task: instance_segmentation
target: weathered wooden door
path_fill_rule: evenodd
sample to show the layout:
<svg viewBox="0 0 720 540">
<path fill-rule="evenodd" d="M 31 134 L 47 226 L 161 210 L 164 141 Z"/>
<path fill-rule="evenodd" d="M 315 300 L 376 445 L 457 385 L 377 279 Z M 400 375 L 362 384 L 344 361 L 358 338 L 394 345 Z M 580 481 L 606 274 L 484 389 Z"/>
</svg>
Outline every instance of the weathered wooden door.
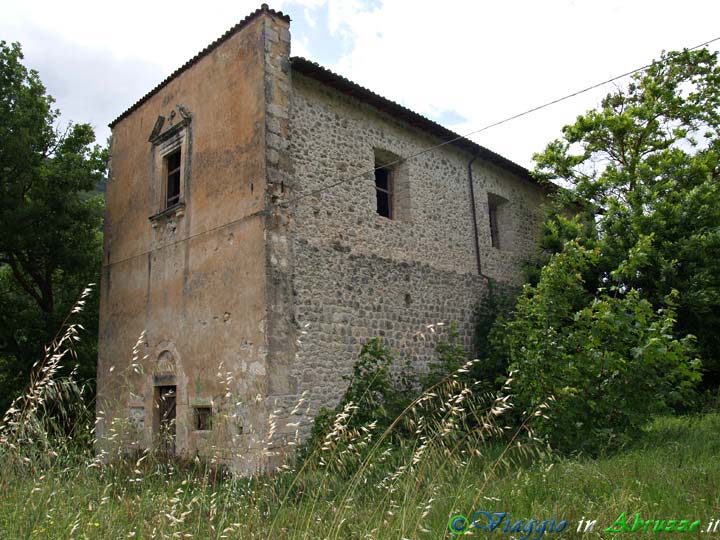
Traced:
<svg viewBox="0 0 720 540">
<path fill-rule="evenodd" d="M 176 386 L 164 386 L 158 388 L 159 433 L 159 448 L 161 452 L 168 454 L 175 454 L 176 422 Z"/>
</svg>

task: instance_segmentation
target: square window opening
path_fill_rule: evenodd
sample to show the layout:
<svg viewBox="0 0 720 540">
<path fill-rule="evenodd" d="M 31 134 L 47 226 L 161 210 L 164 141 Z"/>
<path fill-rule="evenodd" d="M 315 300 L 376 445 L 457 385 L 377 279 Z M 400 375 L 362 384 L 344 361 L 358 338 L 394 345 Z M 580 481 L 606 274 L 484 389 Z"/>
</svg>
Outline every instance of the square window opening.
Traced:
<svg viewBox="0 0 720 540">
<path fill-rule="evenodd" d="M 165 157 L 165 164 L 167 173 L 166 182 L 166 209 L 180 202 L 181 172 L 181 151 L 179 148 Z"/>
<path fill-rule="evenodd" d="M 210 431 L 212 428 L 212 408 L 208 406 L 207 407 L 203 406 L 204 407 L 194 407 L 194 429 L 197 431 Z"/>
</svg>

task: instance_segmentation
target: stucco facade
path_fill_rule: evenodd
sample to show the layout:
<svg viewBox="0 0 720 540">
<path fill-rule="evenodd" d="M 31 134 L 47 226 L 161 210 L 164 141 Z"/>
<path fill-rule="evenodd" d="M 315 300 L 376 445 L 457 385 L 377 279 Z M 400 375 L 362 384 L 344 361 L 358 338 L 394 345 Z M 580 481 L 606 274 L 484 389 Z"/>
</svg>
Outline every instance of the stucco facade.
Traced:
<svg viewBox="0 0 720 540">
<path fill-rule="evenodd" d="M 468 342 L 472 332 L 472 313 L 489 278 L 516 281 L 519 263 L 532 252 L 545 193 L 522 168 L 463 138 L 439 147 L 455 134 L 304 59 L 290 59 L 289 17 L 263 6 L 170 76 L 111 124 L 113 130 L 101 294 L 100 350 L 98 364 L 98 424 L 99 450 L 159 446 L 172 414 L 171 452 L 217 458 L 244 472 L 277 465 L 294 439 L 307 431 L 318 407 L 335 405 L 343 393 L 346 376 L 365 340 L 377 335 L 421 367 L 432 353 L 433 343 L 416 338 L 426 325 L 455 320 Z M 372 169 L 382 165 L 389 172 L 391 216 L 380 215 L 378 180 Z"/>
</svg>

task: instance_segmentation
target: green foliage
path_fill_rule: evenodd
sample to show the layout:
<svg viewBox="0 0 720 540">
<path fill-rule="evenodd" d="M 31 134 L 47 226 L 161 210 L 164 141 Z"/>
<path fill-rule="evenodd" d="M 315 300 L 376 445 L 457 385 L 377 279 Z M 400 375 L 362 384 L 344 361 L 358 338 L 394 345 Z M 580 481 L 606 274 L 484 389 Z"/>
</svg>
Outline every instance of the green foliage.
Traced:
<svg viewBox="0 0 720 540">
<path fill-rule="evenodd" d="M 701 374 L 696 354 L 702 358 L 704 388 L 716 388 L 720 382 L 720 219 L 720 73 L 716 54 L 700 50 L 666 53 L 648 69 L 633 76 L 629 86 L 606 96 L 598 110 L 589 111 L 563 130 L 563 138 L 549 144 L 543 153 L 536 155 L 538 178 L 557 181 L 560 186 L 542 229 L 541 244 L 546 251 L 545 267 L 539 264 L 509 320 L 497 323 L 489 335 L 516 374 L 516 401 L 531 411 L 551 395 L 556 400 L 535 426 L 538 432 L 560 450 L 595 452 L 627 443 L 654 413 L 687 408 Z"/>
<path fill-rule="evenodd" d="M 27 69 L 22 63 L 23 56 L 19 44 L 0 43 L 0 231 L 0 313 L 0 410 L 4 410 L 26 381 L 33 361 L 42 355 L 42 344 L 50 342 L 64 315 L 87 283 L 98 281 L 102 246 L 101 226 L 103 210 L 102 198 L 91 194 L 105 173 L 106 152 L 98 146 L 92 146 L 95 134 L 88 124 L 71 125 L 62 132 L 55 127 L 59 114 L 35 71 Z M 94 376 L 97 305 L 94 299 L 85 311 L 83 323 L 90 333 L 78 355 L 81 374 L 85 380 Z"/>
<path fill-rule="evenodd" d="M 338 427 L 338 419 L 343 418 L 342 429 L 356 432 L 371 427 L 374 432 L 381 433 L 393 425 L 392 438 L 397 441 L 405 437 L 413 438 L 413 430 L 404 422 L 396 422 L 422 391 L 436 390 L 452 378 L 450 388 L 459 383 L 465 387 L 476 386 L 473 366 L 468 367 L 469 355 L 465 349 L 456 323 L 451 322 L 436 343 L 436 359 L 429 364 L 427 373 L 416 373 L 406 364 L 403 369 L 391 371 L 393 364 L 398 361 L 391 350 L 385 346 L 379 337 L 369 340 L 362 348 L 358 359 L 353 366 L 352 376 L 343 377 L 349 383 L 341 401 L 334 409 L 322 408 L 315 417 L 310 442 L 304 452 L 322 445 L 328 434 Z M 425 422 L 430 422 L 429 415 Z"/>
<path fill-rule="evenodd" d="M 132 538 L 171 537 L 260 539 L 273 538 L 373 538 L 381 540 L 448 538 L 447 526 L 450 515 L 471 513 L 480 507 L 489 511 L 512 511 L 513 516 L 566 519 L 572 526 L 589 515 L 604 529 L 631 506 L 645 518 L 660 516 L 715 516 L 717 491 L 720 415 L 658 419 L 639 434 L 636 443 L 621 453 L 595 460 L 546 457 L 494 467 L 500 447 L 480 447 L 484 455 L 464 460 L 437 447 L 424 457 L 419 470 L 401 477 L 391 490 L 371 481 L 349 485 L 346 476 L 312 470 L 281 472 L 272 475 L 213 482 L 195 469 L 159 463 L 146 453 L 131 462 L 97 463 L 87 456 L 59 455 L 53 467 L 33 470 L 34 463 L 21 467 L 0 466 L 0 537 L 9 539 Z M 373 472 L 380 477 L 393 475 L 406 462 L 376 459 Z"/>
<path fill-rule="evenodd" d="M 439 340 L 436 346 L 436 359 L 430 362 L 428 372 L 421 375 L 420 380 L 423 389 L 427 389 L 439 383 L 449 375 L 457 371 L 469 360 L 467 351 L 466 351 L 456 322 L 452 321 L 449 325 L 445 336 Z"/>
<path fill-rule="evenodd" d="M 345 377 L 349 384 L 343 399 L 343 404 L 351 402 L 359 407 L 354 418 L 360 424 L 365 424 L 375 420 L 382 425 L 387 425 L 403 409 L 397 410 L 401 398 L 390 373 L 390 368 L 394 361 L 394 357 L 390 350 L 376 337 L 367 342 L 361 349 L 359 360 L 353 365 L 352 377 Z"/>
<path fill-rule="evenodd" d="M 475 327 L 474 343 L 475 353 L 474 357 L 478 359 L 477 363 L 473 365 L 471 372 L 472 377 L 489 387 L 496 388 L 501 387 L 505 380 L 508 366 L 508 357 L 495 334 L 503 328 L 504 322 L 511 315 L 521 288 L 493 280 L 488 280 L 487 287 L 474 313 Z"/>
<path fill-rule="evenodd" d="M 554 516 L 558 508 L 567 510 L 559 517 L 573 524 L 590 510 L 600 523 L 611 523 L 633 501 L 642 501 L 637 512 L 661 514 L 713 511 L 719 470 L 717 433 L 720 419 L 717 415 L 657 420 L 639 433 L 636 441 L 623 453 L 600 460 L 558 458 L 516 437 L 497 441 L 507 396 L 496 396 L 473 417 L 483 419 L 471 433 L 461 425 L 472 389 L 457 382 L 456 373 L 415 399 L 414 434 L 384 446 L 364 436 L 343 439 L 343 445 L 318 449 L 296 469 L 291 466 L 248 478 L 222 475 L 214 459 L 226 455 L 227 448 L 208 445 L 206 452 L 217 452 L 212 460 L 167 460 L 167 456 L 145 451 L 95 454 L 84 442 L 92 437 L 93 403 L 56 378 L 60 361 L 78 337 L 70 323 L 38 369 L 27 398 L 0 425 L 0 538 L 135 538 L 158 537 L 317 538 L 433 538 L 446 535 L 449 516 L 483 507 L 490 511 L 507 510 L 508 499 L 515 515 Z M 84 407 L 88 421 L 77 425 L 70 434 L 47 422 L 48 403 L 62 404 Z M 381 373 L 389 365 L 387 349 L 376 340 L 368 346 L 358 377 Z M 364 449 L 360 459 L 351 461 L 351 470 L 342 466 L 357 446 Z M 372 381 L 379 379 L 371 375 L 364 388 L 377 388 Z M 439 425 L 428 422 L 428 416 L 438 417 Z M 117 431 L 104 434 L 115 439 Z"/>
<path fill-rule="evenodd" d="M 535 156 L 538 177 L 557 181 L 567 189 L 560 189 L 543 230 L 543 247 L 552 253 L 560 253 L 571 239 L 599 255 L 586 267 L 580 289 L 595 298 L 611 279 L 634 291 L 658 310 L 664 308 L 668 295 L 677 290 L 676 323 L 672 330 L 677 337 L 697 336 L 696 344 L 703 361 L 703 384 L 706 389 L 720 386 L 720 203 L 720 73 L 716 53 L 703 50 L 665 53 L 645 71 L 637 73 L 627 87 L 608 95 L 597 110 L 587 112 L 563 130 L 563 138 L 548 145 L 544 152 Z"/>
<path fill-rule="evenodd" d="M 40 467 L 48 466 L 59 453 L 75 454 L 91 451 L 93 443 L 92 429 L 94 418 L 86 385 L 77 384 L 75 368 L 67 375 L 62 375 L 63 364 L 76 357 L 76 345 L 81 341 L 78 334 L 80 325 L 70 320 L 78 317 L 85 307 L 91 288 L 87 287 L 80 295 L 67 315 L 54 339 L 45 349 L 45 354 L 33 364 L 28 383 L 23 393 L 14 399 L 0 421 L 0 459 L 8 466 L 31 462 Z"/>
<path fill-rule="evenodd" d="M 350 406 L 350 416 L 345 425 L 350 429 L 358 429 L 371 425 L 381 430 L 386 429 L 411 401 L 412 395 L 401 379 L 391 376 L 390 369 L 395 360 L 394 355 L 382 342 L 378 336 L 363 345 L 358 360 L 354 363 L 352 375 L 342 377 L 349 383 L 341 401 L 334 409 L 322 408 L 314 420 L 311 446 L 319 444 L 332 429 L 338 415 Z"/>
<path fill-rule="evenodd" d="M 576 242 L 568 242 L 563 252 L 554 255 L 542 271 L 539 283 L 535 286 L 527 285 L 516 307 L 516 316 L 503 327 L 502 342 L 510 357 L 515 380 L 516 404 L 531 412 L 552 396 L 552 404 L 535 425 L 535 431 L 560 451 L 593 453 L 627 443 L 654 414 L 667 412 L 670 407 L 686 400 L 699 376 L 699 362 L 691 358 L 692 343 L 689 335 L 679 340 L 673 336 L 677 293 L 673 292 L 666 300 L 667 307 L 657 310 L 635 289 L 615 284 L 591 294 L 587 291 L 585 277 L 603 255 L 599 249 L 588 250 Z M 633 267 L 642 257 L 636 253 L 623 267 Z"/>
</svg>

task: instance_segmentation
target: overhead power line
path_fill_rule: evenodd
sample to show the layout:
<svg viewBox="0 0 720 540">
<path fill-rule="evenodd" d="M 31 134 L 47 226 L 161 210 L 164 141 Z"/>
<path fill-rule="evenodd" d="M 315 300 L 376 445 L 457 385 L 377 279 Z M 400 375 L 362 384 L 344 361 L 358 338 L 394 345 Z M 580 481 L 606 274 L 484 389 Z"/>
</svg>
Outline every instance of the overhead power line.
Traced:
<svg viewBox="0 0 720 540">
<path fill-rule="evenodd" d="M 621 79 L 640 72 L 652 67 L 653 63 L 651 63 L 605 80 L 505 118 L 432 146 L 425 148 L 407 156 L 389 163 L 382 164 L 386 167 L 415 158 L 437 149 L 461 140 L 515 120 Z M 215 231 L 224 228 L 229 227 L 258 216 L 268 214 L 271 210 L 270 206 L 237 219 L 194 234 L 173 242 L 115 261 L 104 264 L 103 267 L 111 266 L 158 251 Z M 341 179 L 317 189 L 302 193 L 290 199 L 277 201 L 273 206 L 278 207 L 286 207 L 296 204 L 306 198 L 318 195 L 346 183 L 374 172 L 378 168 L 372 168 Z M 698 49 L 720 40 L 720 36 L 686 49 L 690 51 Z"/>
<path fill-rule="evenodd" d="M 469 132 L 463 135 L 459 135 L 436 145 L 426 148 L 401 159 L 395 161 L 384 165 L 385 167 L 414 158 L 436 149 L 480 133 L 490 129 L 504 124 L 577 96 L 623 78 L 647 69 L 654 64 L 651 63 L 603 81 L 553 100 L 534 107 Z M 325 187 L 301 194 L 292 199 L 283 202 L 283 204 L 291 204 L 309 196 L 316 195 L 341 184 L 361 177 L 372 172 L 377 169 L 371 169 L 340 180 Z M 720 41 L 720 36 L 688 49 L 693 50 L 704 47 L 716 41 Z"/>
</svg>

